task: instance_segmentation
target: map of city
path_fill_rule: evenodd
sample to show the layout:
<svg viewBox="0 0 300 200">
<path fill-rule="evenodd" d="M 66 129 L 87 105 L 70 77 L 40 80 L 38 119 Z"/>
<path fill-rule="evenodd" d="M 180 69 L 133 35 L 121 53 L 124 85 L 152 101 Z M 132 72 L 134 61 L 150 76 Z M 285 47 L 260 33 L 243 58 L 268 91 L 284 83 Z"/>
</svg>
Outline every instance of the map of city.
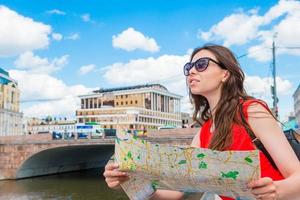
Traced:
<svg viewBox="0 0 300 200">
<path fill-rule="evenodd" d="M 122 184 L 122 187 L 130 199 L 137 200 L 148 199 L 154 191 L 158 188 L 187 192 L 209 192 L 238 199 L 248 200 L 255 199 L 247 188 L 247 182 L 260 178 L 260 172 L 259 153 L 257 150 L 251 151 L 215 151 L 203 148 L 183 147 L 152 143 L 148 141 L 139 138 L 125 131 L 118 132 L 115 147 L 115 159 L 122 171 L 129 171 L 130 180 Z"/>
</svg>

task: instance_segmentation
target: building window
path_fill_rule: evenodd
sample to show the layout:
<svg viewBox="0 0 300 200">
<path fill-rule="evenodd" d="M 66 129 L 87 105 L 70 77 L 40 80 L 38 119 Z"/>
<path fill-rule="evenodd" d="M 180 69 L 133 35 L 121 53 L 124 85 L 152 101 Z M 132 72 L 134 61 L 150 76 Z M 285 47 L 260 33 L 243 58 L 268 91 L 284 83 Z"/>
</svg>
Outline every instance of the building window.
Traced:
<svg viewBox="0 0 300 200">
<path fill-rule="evenodd" d="M 11 103 L 15 102 L 14 101 L 14 92 L 12 90 L 11 97 Z"/>
<path fill-rule="evenodd" d="M 121 99 L 123 99 L 123 95 L 121 95 Z"/>
<path fill-rule="evenodd" d="M 125 102 L 127 106 L 128 104 L 127 100 L 126 102 Z"/>
<path fill-rule="evenodd" d="M 133 103 L 133 101 L 130 101 L 131 106 Z"/>
<path fill-rule="evenodd" d="M 116 105 L 119 105 L 118 101 L 117 103 L 116 101 Z"/>
<path fill-rule="evenodd" d="M 128 95 L 125 95 L 126 98 L 128 98 Z"/>
<path fill-rule="evenodd" d="M 121 102 L 121 105 L 123 105 L 123 102 Z"/>
<path fill-rule="evenodd" d="M 139 103 L 137 102 L 139 101 L 135 100 L 135 104 Z"/>
</svg>

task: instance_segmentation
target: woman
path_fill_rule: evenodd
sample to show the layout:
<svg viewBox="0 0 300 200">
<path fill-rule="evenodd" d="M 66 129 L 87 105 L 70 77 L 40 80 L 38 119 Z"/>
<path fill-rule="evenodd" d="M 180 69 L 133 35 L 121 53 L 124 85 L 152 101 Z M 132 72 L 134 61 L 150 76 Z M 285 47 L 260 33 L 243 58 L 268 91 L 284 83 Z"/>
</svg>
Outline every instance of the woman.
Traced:
<svg viewBox="0 0 300 200">
<path fill-rule="evenodd" d="M 229 49 L 222 46 L 214 45 L 206 45 L 193 51 L 190 61 L 184 67 L 184 73 L 187 79 L 191 100 L 195 108 L 193 116 L 193 119 L 202 125 L 200 132 L 195 136 L 192 142 L 192 147 L 197 147 L 208 148 L 221 151 L 226 150 L 252 150 L 257 148 L 253 142 L 261 141 L 268 153 L 260 151 L 261 171 L 261 178 L 255 181 L 250 182 L 248 186 L 257 199 L 288 199 L 286 200 L 300 199 L 300 163 L 281 130 L 276 120 L 264 102 L 255 99 L 247 95 L 244 89 L 244 75 L 236 59 Z M 105 168 L 104 176 L 109 187 L 114 188 L 124 181 L 128 180 L 126 173 L 117 170 L 117 165 L 109 164 Z M 182 199 L 184 194 L 174 191 L 158 190 L 153 194 L 152 199 Z M 226 197 L 220 197 L 224 200 L 228 200 L 233 199 Z M 271 155 L 268 159 L 266 154 Z M 272 159 L 274 162 L 274 167 L 272 164 Z"/>
</svg>

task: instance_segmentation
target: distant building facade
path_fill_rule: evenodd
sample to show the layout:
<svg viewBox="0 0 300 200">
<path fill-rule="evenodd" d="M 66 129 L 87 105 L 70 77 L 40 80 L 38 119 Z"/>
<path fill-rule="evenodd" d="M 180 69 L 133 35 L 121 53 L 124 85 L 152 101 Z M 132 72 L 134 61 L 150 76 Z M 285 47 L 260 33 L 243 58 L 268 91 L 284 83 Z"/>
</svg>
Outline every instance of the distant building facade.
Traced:
<svg viewBox="0 0 300 200">
<path fill-rule="evenodd" d="M 18 89 L 18 85 L 16 81 L 9 77 L 9 73 L 1 68 L 0 69 L 0 136 L 20 135 L 24 134 L 23 129 L 22 119 L 23 115 L 19 110 L 20 100 L 20 90 Z"/>
<path fill-rule="evenodd" d="M 140 129 L 144 130 L 151 129 L 156 129 L 159 127 L 167 125 L 182 126 L 180 110 L 180 102 L 181 96 L 170 92 L 163 86 L 159 84 L 153 84 L 149 85 L 140 85 L 129 87 L 124 87 L 108 89 L 102 89 L 94 91 L 92 94 L 84 95 L 80 96 L 81 102 L 81 108 L 76 111 L 77 122 L 81 123 L 92 122 L 99 122 L 104 128 L 125 129 Z"/>
<path fill-rule="evenodd" d="M 76 120 L 44 120 L 37 118 L 32 118 L 27 120 L 27 134 L 36 134 L 51 133 L 55 132 L 64 133 L 75 133 L 76 127 L 75 128 Z"/>
<path fill-rule="evenodd" d="M 287 121 L 282 124 L 283 125 L 282 129 L 284 130 L 282 131 L 287 131 L 291 129 L 296 130 L 300 127 L 299 126 L 296 120 L 296 118 L 293 112 L 292 111 L 288 117 Z"/>
<path fill-rule="evenodd" d="M 191 114 L 182 112 L 181 114 L 182 122 L 182 128 L 188 128 L 193 122 Z"/>
<path fill-rule="evenodd" d="M 299 126 L 300 124 L 300 83 L 298 87 L 296 90 L 293 95 L 294 101 L 294 111 L 297 123 L 298 123 Z"/>
</svg>

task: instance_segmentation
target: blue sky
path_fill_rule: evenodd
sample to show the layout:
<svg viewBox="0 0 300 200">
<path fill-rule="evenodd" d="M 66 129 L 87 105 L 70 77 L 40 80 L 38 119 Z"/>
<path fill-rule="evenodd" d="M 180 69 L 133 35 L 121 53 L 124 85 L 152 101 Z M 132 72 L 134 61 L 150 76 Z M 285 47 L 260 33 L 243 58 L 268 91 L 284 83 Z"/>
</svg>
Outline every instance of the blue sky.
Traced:
<svg viewBox="0 0 300 200">
<path fill-rule="evenodd" d="M 92 0 L 87 2 L 83 0 L 63 1 L 45 0 L 41 1 L 33 0 L 21 1 L 9 0 L 0 2 L 0 66 L 10 72 L 11 76 L 18 81 L 21 92 L 21 108 L 26 116 L 37 116 L 41 117 L 49 115 L 74 117 L 78 102 L 77 95 L 86 94 L 93 89 L 150 83 L 160 83 L 164 85 L 171 91 L 182 95 L 182 111 L 190 111 L 191 107 L 186 94 L 185 81 L 182 71 L 182 65 L 188 60 L 191 49 L 209 42 L 226 45 L 238 56 L 245 54 L 249 54 L 240 59 L 240 63 L 247 76 L 246 81 L 246 87 L 249 94 L 265 100 L 271 105 L 270 91 L 271 65 L 271 49 L 272 36 L 277 32 L 276 44 L 280 47 L 300 47 L 300 1 L 227 1 L 142 1 L 100 1 Z M 293 94 L 300 82 L 300 76 L 298 64 L 300 60 L 300 49 L 277 48 L 277 65 L 279 105 L 279 111 L 282 120 L 293 110 Z M 55 101 L 31 101 L 38 99 L 60 99 Z"/>
</svg>

